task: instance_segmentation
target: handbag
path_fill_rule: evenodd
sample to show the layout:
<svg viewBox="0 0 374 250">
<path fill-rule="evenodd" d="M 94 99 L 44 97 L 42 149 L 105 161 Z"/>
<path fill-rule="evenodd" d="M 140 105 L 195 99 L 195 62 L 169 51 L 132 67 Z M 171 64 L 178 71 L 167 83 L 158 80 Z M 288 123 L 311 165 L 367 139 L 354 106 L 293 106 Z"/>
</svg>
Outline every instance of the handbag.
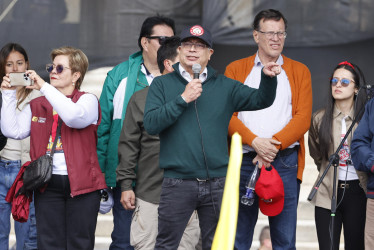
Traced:
<svg viewBox="0 0 374 250">
<path fill-rule="evenodd" d="M 60 134 L 61 126 L 61 119 L 58 125 L 56 134 L 50 155 L 45 154 L 40 157 L 34 161 L 31 162 L 26 168 L 23 174 L 23 185 L 22 191 L 25 192 L 30 191 L 34 191 L 45 186 L 50 180 L 52 176 L 53 157 L 55 150 L 58 138 Z"/>
</svg>

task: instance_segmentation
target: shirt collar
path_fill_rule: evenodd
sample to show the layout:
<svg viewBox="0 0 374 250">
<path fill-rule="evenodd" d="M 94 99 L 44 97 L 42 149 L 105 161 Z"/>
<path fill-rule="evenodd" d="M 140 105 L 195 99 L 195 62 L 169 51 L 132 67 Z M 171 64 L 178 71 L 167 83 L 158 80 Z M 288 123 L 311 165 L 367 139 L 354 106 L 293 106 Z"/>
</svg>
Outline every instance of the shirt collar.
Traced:
<svg viewBox="0 0 374 250">
<path fill-rule="evenodd" d="M 144 62 L 140 65 L 142 66 L 141 69 L 144 74 L 148 76 L 152 76 L 153 78 L 153 75 L 149 72 L 144 63 Z"/>
<path fill-rule="evenodd" d="M 259 66 L 263 67 L 264 66 L 261 61 L 258 54 L 258 51 L 257 51 L 254 63 L 255 63 L 255 66 Z M 276 63 L 280 65 L 283 65 L 284 61 L 283 63 L 283 59 L 282 55 L 280 55 L 277 60 Z"/>
<path fill-rule="evenodd" d="M 151 85 L 152 82 L 155 77 L 152 73 L 151 74 L 145 66 L 144 61 L 141 65 L 141 71 L 146 77 L 146 79 L 148 83 L 148 85 Z"/>
<path fill-rule="evenodd" d="M 341 115 L 344 117 L 346 116 L 341 112 L 343 111 L 340 111 L 338 107 L 335 104 L 335 107 L 333 111 L 333 117 L 334 119 Z M 353 120 L 354 112 L 354 105 L 352 105 L 352 107 L 348 115 L 348 117 L 352 120 Z"/>
<path fill-rule="evenodd" d="M 179 70 L 183 78 L 189 82 L 192 80 L 191 76 L 183 67 L 179 62 Z M 205 81 L 207 78 L 207 68 L 206 66 L 201 74 L 200 73 L 199 79 L 203 81 Z"/>
</svg>

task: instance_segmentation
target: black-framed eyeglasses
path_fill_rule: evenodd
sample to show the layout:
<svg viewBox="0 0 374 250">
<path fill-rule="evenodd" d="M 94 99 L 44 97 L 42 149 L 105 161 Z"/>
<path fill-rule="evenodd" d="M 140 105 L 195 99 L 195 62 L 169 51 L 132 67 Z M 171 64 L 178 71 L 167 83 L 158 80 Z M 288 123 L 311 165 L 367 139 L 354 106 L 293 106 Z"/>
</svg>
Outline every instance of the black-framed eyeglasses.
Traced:
<svg viewBox="0 0 374 250">
<path fill-rule="evenodd" d="M 330 82 L 332 86 L 336 86 L 340 80 L 341 85 L 344 87 L 345 87 L 349 86 L 350 82 L 353 82 L 354 84 L 354 81 L 349 79 L 345 78 L 340 79 L 336 77 L 332 78 Z"/>
<path fill-rule="evenodd" d="M 46 66 L 46 70 L 49 74 L 50 73 L 52 72 L 54 68 L 56 68 L 56 72 L 59 74 L 63 72 L 64 69 L 71 69 L 69 68 L 59 64 L 57 65 L 51 64 L 47 64 Z"/>
<path fill-rule="evenodd" d="M 287 33 L 286 31 L 280 32 L 275 32 L 271 31 L 269 32 L 265 32 L 258 30 L 256 30 L 260 33 L 265 35 L 267 39 L 271 39 L 274 38 L 274 37 L 276 34 L 279 39 L 283 39 L 287 37 Z"/>
<path fill-rule="evenodd" d="M 182 41 L 181 46 L 182 48 L 190 50 L 188 49 L 190 49 L 194 46 L 196 50 L 201 51 L 199 50 L 203 50 L 203 49 L 208 47 L 208 45 L 201 43 L 184 42 L 183 43 Z"/>
<path fill-rule="evenodd" d="M 166 36 L 148 36 L 145 38 L 150 39 L 158 39 L 159 44 L 162 45 L 168 37 Z"/>
</svg>

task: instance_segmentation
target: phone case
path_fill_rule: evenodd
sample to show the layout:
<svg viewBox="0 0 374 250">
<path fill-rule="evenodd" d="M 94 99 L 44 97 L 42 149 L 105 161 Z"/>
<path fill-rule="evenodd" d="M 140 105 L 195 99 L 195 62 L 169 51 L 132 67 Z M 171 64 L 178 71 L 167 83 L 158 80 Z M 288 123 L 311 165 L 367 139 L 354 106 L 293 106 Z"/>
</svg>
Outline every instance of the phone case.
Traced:
<svg viewBox="0 0 374 250">
<path fill-rule="evenodd" d="M 29 86 L 33 85 L 33 82 L 26 73 L 9 73 L 10 81 L 11 86 Z"/>
</svg>

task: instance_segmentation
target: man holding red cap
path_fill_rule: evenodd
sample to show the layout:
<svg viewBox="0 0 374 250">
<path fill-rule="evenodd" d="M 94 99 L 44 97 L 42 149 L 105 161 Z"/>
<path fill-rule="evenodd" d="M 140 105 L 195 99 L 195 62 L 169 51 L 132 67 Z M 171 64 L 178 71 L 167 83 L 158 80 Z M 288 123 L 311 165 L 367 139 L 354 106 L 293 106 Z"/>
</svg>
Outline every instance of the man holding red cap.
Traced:
<svg viewBox="0 0 374 250">
<path fill-rule="evenodd" d="M 155 78 L 149 89 L 144 114 L 144 127 L 149 134 L 159 134 L 160 140 L 160 149 L 159 162 L 160 168 L 164 169 L 164 176 L 158 213 L 159 217 L 158 233 L 155 249 L 176 249 L 189 219 L 195 209 L 198 213 L 202 238 L 203 249 L 210 249 L 214 235 L 219 216 L 228 162 L 227 130 L 230 119 L 233 112 L 243 110 L 257 110 L 270 106 L 274 100 L 277 81 L 275 76 L 279 73 L 279 66 L 272 61 L 263 67 L 261 75 L 261 82 L 258 91 L 222 75 L 217 75 L 216 71 L 207 65 L 213 53 L 212 44 L 212 38 L 210 32 L 199 25 L 195 25 L 182 31 L 181 36 L 181 46 L 179 47 L 180 63 L 174 65 L 174 72 Z"/>
<path fill-rule="evenodd" d="M 253 24 L 253 37 L 258 46 L 257 53 L 249 57 L 235 61 L 228 65 L 225 72 L 226 76 L 239 81 L 256 89 L 260 81 L 261 66 L 271 61 L 281 65 L 281 73 L 277 76 L 278 84 L 274 103 L 268 108 L 259 111 L 235 113 L 230 121 L 229 130 L 230 136 L 236 132 L 242 136 L 243 148 L 243 159 L 241 168 L 240 195 L 245 194 L 245 183 L 254 170 L 256 161 L 261 165 L 270 166 L 271 163 L 278 172 L 283 181 L 285 198 L 283 211 L 278 215 L 269 217 L 272 245 L 274 249 L 295 249 L 296 233 L 297 208 L 300 185 L 305 164 L 304 134 L 309 130 L 312 110 L 312 95 L 311 76 L 307 67 L 301 63 L 285 57 L 282 53 L 286 37 L 287 20 L 278 10 L 268 9 L 260 12 L 256 15 Z M 258 218 L 258 204 L 257 199 L 251 207 L 240 203 L 239 207 L 238 220 L 235 244 L 235 248 L 248 250 L 252 243 L 254 229 Z"/>
</svg>

